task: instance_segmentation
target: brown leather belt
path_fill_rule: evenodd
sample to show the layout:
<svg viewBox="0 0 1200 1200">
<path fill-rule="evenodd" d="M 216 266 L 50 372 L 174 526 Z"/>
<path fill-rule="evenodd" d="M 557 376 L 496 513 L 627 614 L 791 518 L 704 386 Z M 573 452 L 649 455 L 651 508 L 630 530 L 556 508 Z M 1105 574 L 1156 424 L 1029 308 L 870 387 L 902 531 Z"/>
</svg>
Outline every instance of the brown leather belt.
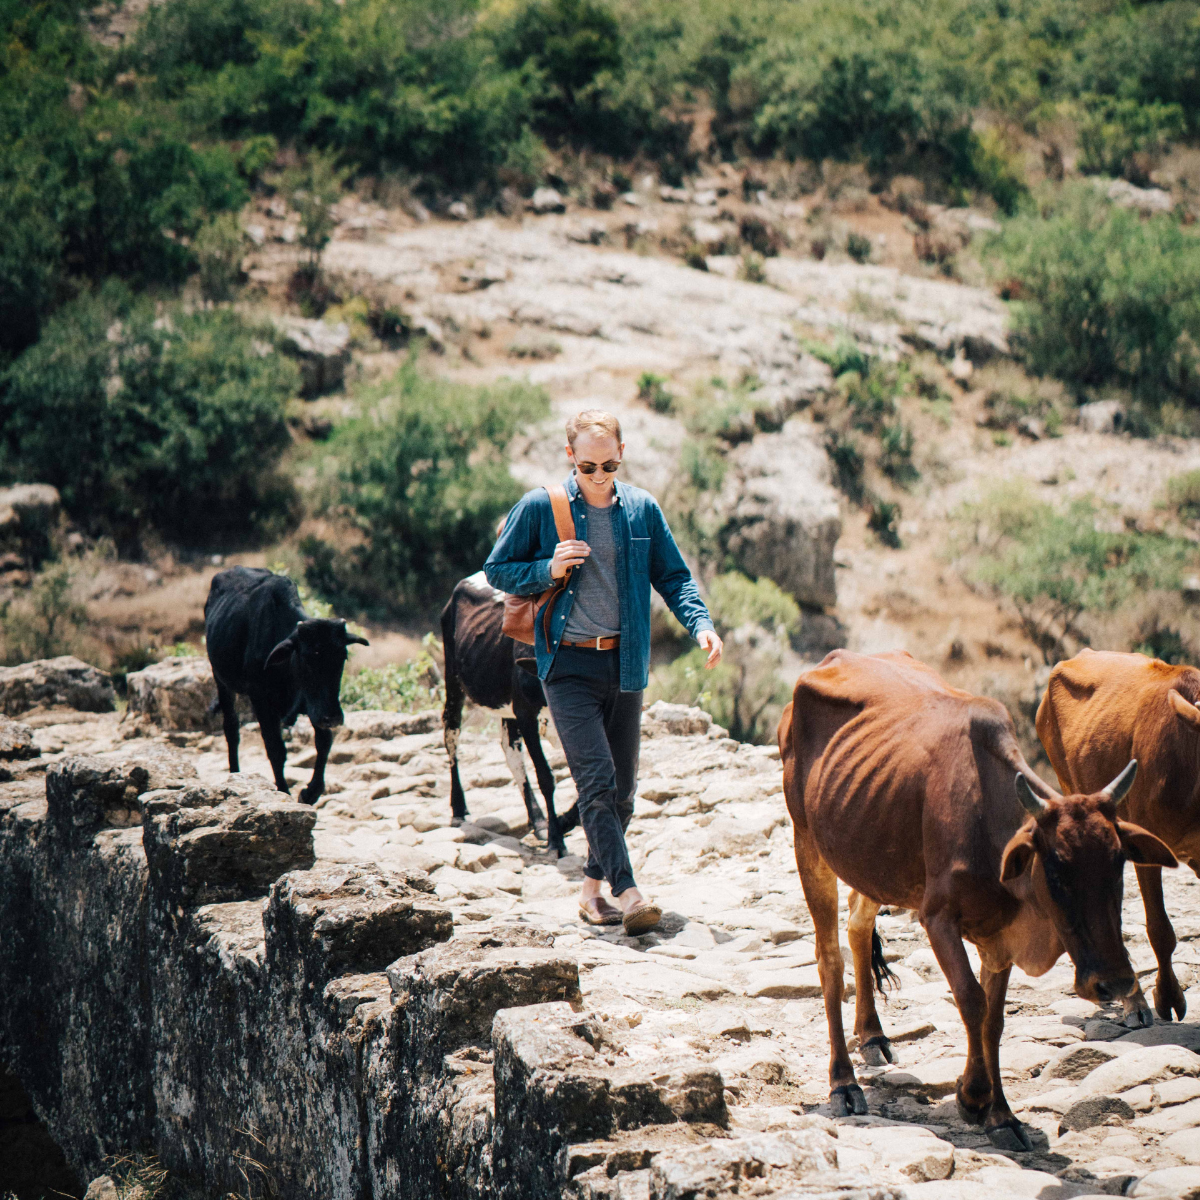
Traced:
<svg viewBox="0 0 1200 1200">
<path fill-rule="evenodd" d="M 560 645 L 578 648 L 584 648 L 596 650 L 611 650 L 617 648 L 620 642 L 619 635 L 605 637 L 599 637 L 583 641 L 574 641 L 562 640 Z"/>
</svg>

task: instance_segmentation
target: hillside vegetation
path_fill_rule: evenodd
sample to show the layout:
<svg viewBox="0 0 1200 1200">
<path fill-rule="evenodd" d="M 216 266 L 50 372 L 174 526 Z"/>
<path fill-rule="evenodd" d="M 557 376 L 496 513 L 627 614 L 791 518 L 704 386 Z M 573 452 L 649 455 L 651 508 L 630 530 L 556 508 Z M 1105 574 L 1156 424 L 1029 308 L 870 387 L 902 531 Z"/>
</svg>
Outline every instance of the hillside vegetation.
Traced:
<svg viewBox="0 0 1200 1200">
<path fill-rule="evenodd" d="M 66 525 L 0 585 L 0 658 L 66 646 L 88 620 L 71 573 L 173 555 L 181 562 L 270 546 L 322 601 L 363 619 L 427 622 L 456 579 L 476 569 L 521 485 L 509 471 L 512 442 L 547 418 L 556 389 L 457 369 L 480 361 L 491 332 L 432 327 L 409 294 L 326 268 L 331 237 L 348 238 L 350 213 L 398 214 L 406 229 L 435 218 L 523 217 L 537 189 L 553 188 L 569 210 L 606 216 L 596 238 L 707 271 L 713 254 L 735 263 L 738 280 L 781 288 L 767 261 L 779 255 L 864 265 L 881 261 L 882 223 L 915 247 L 900 270 L 985 286 L 1008 303 L 1011 357 L 952 382 L 948 355 L 883 352 L 844 329 L 797 327 L 804 349 L 829 366 L 834 384 L 812 410 L 847 512 L 862 518 L 870 545 L 900 551 L 907 519 L 956 473 L 933 449 L 970 401 L 986 447 L 1060 434 L 1083 402 L 1114 399 L 1134 436 L 1200 433 L 1200 1 L 1028 0 L 192 0 L 90 4 L 75 0 L 0 1 L 0 485 L 42 481 L 60 489 Z M 664 503 L 702 574 L 720 626 L 743 637 L 720 674 L 702 677 L 686 654 L 662 668 L 660 694 L 703 701 L 741 737 L 767 738 L 811 621 L 770 579 L 747 579 L 701 520 L 740 441 L 780 428 L 774 392 L 752 371 L 683 379 L 642 371 L 636 403 L 685 433 Z M 1061 505 L 997 492 L 946 525 L 961 580 L 1009 604 L 1037 656 L 1053 662 L 1141 594 L 1176 595 L 1195 568 L 1190 515 L 1178 508 L 1179 529 L 1124 530 L 1102 496 Z M 280 311 L 347 323 L 356 357 L 339 398 L 315 409 L 276 320 Z M 1185 655 L 1180 615 L 1169 607 L 1109 640 Z M 540 335 L 511 342 L 501 369 L 522 376 L 564 354 L 560 342 Z M 119 671 L 151 653 L 141 632 L 127 627 L 106 640 Z M 887 304 L 855 291 L 848 312 L 866 322 L 898 320 Z M 690 204 L 700 179 L 721 182 L 720 207 Z"/>
</svg>

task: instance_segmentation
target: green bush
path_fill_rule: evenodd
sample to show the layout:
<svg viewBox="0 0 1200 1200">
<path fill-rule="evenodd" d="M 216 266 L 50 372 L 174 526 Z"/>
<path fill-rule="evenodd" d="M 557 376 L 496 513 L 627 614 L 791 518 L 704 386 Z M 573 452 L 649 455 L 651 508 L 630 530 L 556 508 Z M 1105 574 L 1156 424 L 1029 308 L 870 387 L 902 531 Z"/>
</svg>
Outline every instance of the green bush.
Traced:
<svg viewBox="0 0 1200 1200">
<path fill-rule="evenodd" d="M 289 516 L 293 492 L 273 471 L 289 440 L 284 415 L 286 402 L 300 382 L 294 365 L 271 348 L 272 331 L 256 327 L 228 309 L 193 313 L 168 310 L 159 318 L 149 303 L 136 303 L 121 287 L 111 286 L 69 304 L 48 323 L 43 337 L 0 376 L 0 480 L 49 482 L 58 488 L 69 517 L 90 534 L 109 534 L 125 549 L 134 548 L 151 530 L 186 545 L 279 532 Z"/>
<path fill-rule="evenodd" d="M 789 637 L 798 632 L 802 615 L 794 599 L 768 579 L 752 580 L 734 571 L 714 578 L 709 590 L 709 608 L 718 629 L 726 640 L 722 662 L 711 671 L 705 670 L 706 651 L 695 647 L 653 673 L 647 699 L 700 705 L 737 740 L 758 743 L 773 742 L 777 722 L 790 695 L 789 683 L 781 676 L 782 654 Z"/>
<path fill-rule="evenodd" d="M 1171 477 L 1167 483 L 1167 503 L 1170 508 L 1177 512 L 1180 517 L 1190 521 L 1200 519 L 1200 468 Z"/>
<path fill-rule="evenodd" d="M 1140 103 L 1136 100 L 1103 96 L 1083 98 L 1084 115 L 1079 128 L 1079 168 L 1082 172 L 1124 176 L 1142 185 L 1148 182 L 1148 165 L 1143 156 L 1155 159 L 1165 153 L 1171 143 L 1183 136 L 1186 126 L 1183 110 L 1178 104 Z"/>
<path fill-rule="evenodd" d="M 35 577 L 27 595 L 0 602 L 0 663 L 10 665 L 67 654 L 78 649 L 79 636 L 89 620 L 86 608 L 76 597 L 73 572 L 68 564 L 61 562 L 48 566 Z"/>
<path fill-rule="evenodd" d="M 649 405 L 654 411 L 662 413 L 670 413 L 674 410 L 675 398 L 667 388 L 665 378 L 649 372 L 643 372 L 638 381 L 638 398 Z"/>
<path fill-rule="evenodd" d="M 549 414 L 547 393 L 525 383 L 503 381 L 483 389 L 423 376 L 411 357 L 392 380 L 365 394 L 363 417 L 340 424 L 329 443 L 337 466 L 331 505 L 355 530 L 362 543 L 319 564 L 310 545 L 310 557 L 323 575 L 321 586 L 370 609 L 412 611 L 444 599 L 456 580 L 479 569 L 493 544 L 497 522 L 524 491 L 509 472 L 505 451 L 513 436 Z"/>
<path fill-rule="evenodd" d="M 1041 211 L 1027 213 L 1007 222 L 992 251 L 1009 277 L 1019 282 L 1020 302 L 1014 306 L 1014 342 L 1028 366 L 1037 374 L 1051 374 L 1076 388 L 1117 383 L 1142 398 L 1156 401 L 1173 394 L 1193 403 L 1200 399 L 1200 382 L 1197 378 L 1197 348 L 1200 344 L 1200 239 L 1169 215 L 1142 219 L 1135 213 L 1112 205 L 1087 184 L 1079 184 L 1044 202 Z"/>
<path fill-rule="evenodd" d="M 1086 496 L 1059 508 L 1037 500 L 1022 481 L 998 486 L 978 502 L 964 505 L 957 515 L 965 535 L 960 545 L 968 578 L 994 589 L 1013 603 L 1027 635 L 1039 647 L 1048 665 L 1068 655 L 1068 639 L 1086 640 L 1077 622 L 1086 614 L 1110 614 L 1151 589 L 1178 589 L 1183 571 L 1196 556 L 1191 542 L 1126 530 L 1114 532 L 1105 527 L 1105 512 L 1095 500 Z"/>
<path fill-rule="evenodd" d="M 408 712 L 441 707 L 445 701 L 444 685 L 430 651 L 437 646 L 431 633 L 423 641 L 424 648 L 414 659 L 402 664 L 389 664 L 380 668 L 365 668 L 343 674 L 340 697 L 343 707 L 348 710 L 377 710 Z"/>
</svg>

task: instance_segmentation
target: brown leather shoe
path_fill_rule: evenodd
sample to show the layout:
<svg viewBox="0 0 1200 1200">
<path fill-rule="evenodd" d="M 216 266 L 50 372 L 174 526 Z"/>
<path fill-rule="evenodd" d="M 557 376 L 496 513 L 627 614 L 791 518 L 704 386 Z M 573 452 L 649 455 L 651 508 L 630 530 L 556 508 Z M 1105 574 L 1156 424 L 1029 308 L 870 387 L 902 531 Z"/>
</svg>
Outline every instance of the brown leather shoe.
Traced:
<svg viewBox="0 0 1200 1200">
<path fill-rule="evenodd" d="M 658 925 L 662 916 L 662 911 L 660 907 L 651 903 L 643 903 L 624 915 L 622 921 L 625 933 L 632 936 L 647 932 Z"/>
<path fill-rule="evenodd" d="M 623 919 L 621 911 L 602 897 L 598 897 L 593 900 L 579 906 L 580 917 L 585 923 L 595 926 L 609 926 L 621 924 Z"/>
</svg>

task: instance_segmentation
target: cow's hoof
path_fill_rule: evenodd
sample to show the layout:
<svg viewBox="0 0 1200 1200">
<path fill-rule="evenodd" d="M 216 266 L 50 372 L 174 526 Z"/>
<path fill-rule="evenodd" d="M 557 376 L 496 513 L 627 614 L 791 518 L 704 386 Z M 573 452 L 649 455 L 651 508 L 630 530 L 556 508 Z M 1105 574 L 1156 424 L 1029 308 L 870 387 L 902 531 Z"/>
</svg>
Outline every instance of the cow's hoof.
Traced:
<svg viewBox="0 0 1200 1200">
<path fill-rule="evenodd" d="M 307 787 L 299 792 L 298 802 L 307 805 L 313 805 L 320 797 L 320 793 L 311 793 Z"/>
<path fill-rule="evenodd" d="M 865 1115 L 869 1112 L 864 1094 L 858 1084 L 847 1084 L 832 1089 L 830 1095 L 830 1105 L 835 1116 Z"/>
<path fill-rule="evenodd" d="M 960 1079 L 958 1088 L 956 1090 L 956 1105 L 959 1116 L 965 1123 L 973 1125 L 982 1125 L 986 1115 L 988 1107 L 987 1103 L 979 1105 L 968 1105 L 963 1099 Z"/>
<path fill-rule="evenodd" d="M 867 1040 L 862 1046 L 860 1052 L 865 1063 L 870 1066 L 877 1067 L 896 1062 L 896 1057 L 889 1039 L 884 1035 L 877 1035 Z"/>
<path fill-rule="evenodd" d="M 544 820 L 535 820 L 532 825 L 533 830 L 539 841 L 548 841 L 548 823 Z"/>
<path fill-rule="evenodd" d="M 1005 1123 L 986 1130 L 990 1143 L 1002 1150 L 1021 1152 L 1030 1152 L 1034 1150 L 1034 1145 L 1023 1125 L 1014 1117 Z"/>
<path fill-rule="evenodd" d="M 1154 990 L 1154 1009 L 1158 1019 L 1169 1022 L 1173 1018 L 1182 1022 L 1187 1012 L 1186 1000 L 1177 980 L 1172 976 L 1168 981 L 1161 977 Z"/>
<path fill-rule="evenodd" d="M 1123 1001 L 1125 1010 L 1121 1023 L 1126 1027 L 1132 1029 L 1148 1028 L 1154 1024 L 1154 1017 L 1143 995 L 1139 990 L 1136 996 L 1127 998 Z"/>
</svg>

